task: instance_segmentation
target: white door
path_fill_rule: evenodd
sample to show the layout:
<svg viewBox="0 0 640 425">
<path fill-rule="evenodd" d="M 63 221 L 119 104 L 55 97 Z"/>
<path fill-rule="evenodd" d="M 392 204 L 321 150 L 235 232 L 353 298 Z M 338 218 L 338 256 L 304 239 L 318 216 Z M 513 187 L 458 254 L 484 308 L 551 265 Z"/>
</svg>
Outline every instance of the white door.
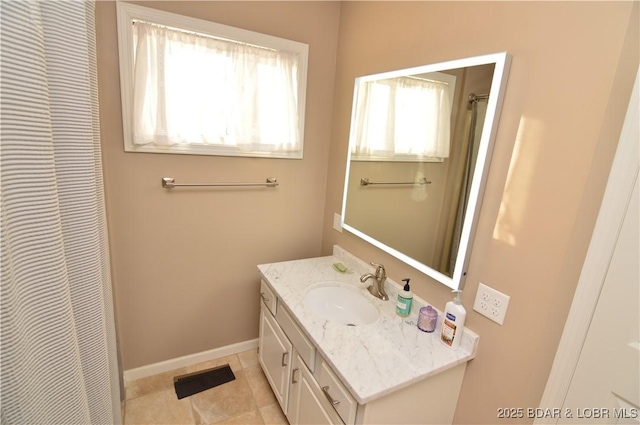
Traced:
<svg viewBox="0 0 640 425">
<path fill-rule="evenodd" d="M 291 425 L 326 425 L 343 424 L 336 412 L 329 406 L 312 374 L 306 366 L 300 356 L 296 355 L 294 360 L 290 390 L 289 403 L 286 417 Z"/>
<path fill-rule="evenodd" d="M 558 423 L 640 424 L 639 406 L 640 402 L 640 328 L 639 324 L 640 274 L 638 263 L 640 256 L 640 249 L 638 179 L 636 179 L 633 195 L 626 214 L 606 276 L 598 302 L 564 405 L 561 410 L 561 419 Z"/>
<path fill-rule="evenodd" d="M 640 255 L 639 212 L 640 128 L 640 70 L 637 75 L 606 190 L 578 285 L 547 385 L 538 409 L 531 409 L 536 424 L 640 424 L 640 419 L 640 282 L 639 261 Z"/>
<path fill-rule="evenodd" d="M 263 302 L 261 308 L 259 334 L 259 362 L 266 376 L 283 411 L 286 413 L 289 390 L 289 377 L 291 369 L 291 361 L 292 345 Z"/>
</svg>

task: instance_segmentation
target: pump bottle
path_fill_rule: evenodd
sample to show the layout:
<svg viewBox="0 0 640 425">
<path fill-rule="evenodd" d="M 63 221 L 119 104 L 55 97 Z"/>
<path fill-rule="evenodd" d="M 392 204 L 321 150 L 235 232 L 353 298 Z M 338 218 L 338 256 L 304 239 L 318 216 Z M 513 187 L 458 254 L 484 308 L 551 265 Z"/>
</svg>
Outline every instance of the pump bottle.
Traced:
<svg viewBox="0 0 640 425">
<path fill-rule="evenodd" d="M 457 350 L 460 344 L 464 327 L 464 323 L 466 318 L 466 311 L 461 302 L 461 290 L 454 290 L 455 295 L 454 300 L 447 303 L 445 307 L 441 334 L 440 338 L 442 342 L 453 350 Z"/>
<path fill-rule="evenodd" d="M 396 313 L 400 316 L 405 317 L 409 315 L 411 311 L 411 307 L 413 296 L 412 292 L 411 292 L 409 283 L 410 279 L 406 278 L 402 279 L 405 284 L 402 291 L 398 293 L 396 309 Z"/>
</svg>

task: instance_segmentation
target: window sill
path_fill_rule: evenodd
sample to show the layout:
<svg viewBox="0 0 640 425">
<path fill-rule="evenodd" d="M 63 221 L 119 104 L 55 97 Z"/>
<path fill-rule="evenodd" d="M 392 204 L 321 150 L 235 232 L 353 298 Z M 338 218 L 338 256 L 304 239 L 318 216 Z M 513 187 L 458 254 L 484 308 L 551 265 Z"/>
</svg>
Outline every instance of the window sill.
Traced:
<svg viewBox="0 0 640 425">
<path fill-rule="evenodd" d="M 199 155 L 218 156 L 247 157 L 285 159 L 303 159 L 303 151 L 283 152 L 271 152 L 249 151 L 243 151 L 235 147 L 219 146 L 193 146 L 176 145 L 168 146 L 142 145 L 140 146 L 125 146 L 125 152 L 136 153 L 171 154 Z"/>
</svg>

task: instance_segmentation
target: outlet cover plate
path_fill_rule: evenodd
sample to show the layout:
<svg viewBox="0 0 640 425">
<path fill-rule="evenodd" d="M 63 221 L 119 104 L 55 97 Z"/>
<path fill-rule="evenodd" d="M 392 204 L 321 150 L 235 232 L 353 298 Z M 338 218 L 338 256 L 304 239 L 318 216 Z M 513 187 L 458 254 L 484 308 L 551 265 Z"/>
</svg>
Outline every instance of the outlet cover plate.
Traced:
<svg viewBox="0 0 640 425">
<path fill-rule="evenodd" d="M 342 233 L 341 220 L 341 215 L 334 212 L 333 225 L 334 230 L 338 231 L 338 232 Z"/>
<path fill-rule="evenodd" d="M 473 308 L 477 312 L 485 316 L 491 320 L 501 325 L 503 325 L 510 297 L 480 282 L 478 288 Z"/>
</svg>

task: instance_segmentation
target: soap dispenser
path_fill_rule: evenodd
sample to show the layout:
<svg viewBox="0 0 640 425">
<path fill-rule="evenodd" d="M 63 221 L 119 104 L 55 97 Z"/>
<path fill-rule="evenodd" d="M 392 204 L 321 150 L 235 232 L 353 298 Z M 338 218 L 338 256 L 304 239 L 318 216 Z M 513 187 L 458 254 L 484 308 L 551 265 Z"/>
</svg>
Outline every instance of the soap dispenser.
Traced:
<svg viewBox="0 0 640 425">
<path fill-rule="evenodd" d="M 411 307 L 413 295 L 410 289 L 409 278 L 406 278 L 402 280 L 405 284 L 403 290 L 398 293 L 396 311 L 399 316 L 405 317 L 409 315 L 411 311 Z"/>
<path fill-rule="evenodd" d="M 441 341 L 450 348 L 455 350 L 459 347 L 462 337 L 466 315 L 466 311 L 461 302 L 461 290 L 454 290 L 455 295 L 454 300 L 447 303 L 445 307 L 444 315 L 441 334 Z"/>
</svg>

